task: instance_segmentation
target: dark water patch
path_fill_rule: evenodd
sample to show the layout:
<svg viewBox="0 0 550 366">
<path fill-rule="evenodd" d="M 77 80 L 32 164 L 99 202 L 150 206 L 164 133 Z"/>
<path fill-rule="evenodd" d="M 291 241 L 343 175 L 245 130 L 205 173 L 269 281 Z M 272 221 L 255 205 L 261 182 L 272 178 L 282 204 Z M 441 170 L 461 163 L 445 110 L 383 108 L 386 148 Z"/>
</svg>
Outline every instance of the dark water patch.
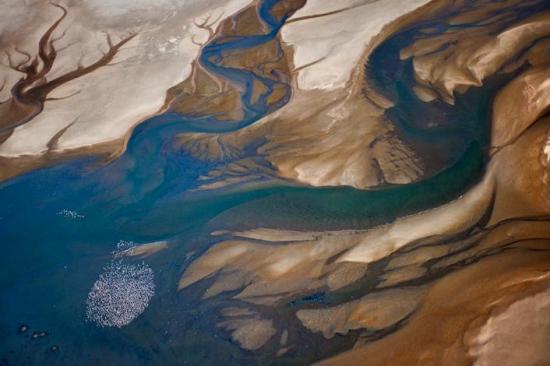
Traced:
<svg viewBox="0 0 550 366">
<path fill-rule="evenodd" d="M 417 84 L 415 80 L 412 59 L 400 60 L 400 51 L 419 39 L 433 37 L 454 29 L 479 27 L 478 23 L 449 24 L 449 20 L 467 10 L 476 8 L 475 4 L 466 5 L 454 10 L 438 19 L 421 22 L 410 26 L 387 39 L 373 51 L 365 68 L 365 74 L 369 83 L 377 92 L 395 102 L 394 106 L 386 111 L 386 116 L 396 125 L 398 136 L 415 150 L 424 164 L 428 176 L 447 168 L 462 155 L 469 144 L 475 140 L 483 153 L 483 161 L 487 160 L 490 135 L 491 108 L 494 96 L 504 85 L 516 77 L 522 70 L 518 70 L 512 73 L 498 73 L 483 81 L 483 87 L 470 87 L 466 93 L 454 93 L 454 106 L 437 99 L 428 103 L 419 100 L 412 88 Z M 516 5 L 512 7 L 504 5 L 487 16 L 487 18 L 505 13 L 512 15 L 508 21 L 501 21 L 501 31 L 537 13 L 550 9 L 548 2 L 540 1 L 532 3 Z M 424 29 L 431 29 L 429 35 L 425 36 Z"/>
</svg>

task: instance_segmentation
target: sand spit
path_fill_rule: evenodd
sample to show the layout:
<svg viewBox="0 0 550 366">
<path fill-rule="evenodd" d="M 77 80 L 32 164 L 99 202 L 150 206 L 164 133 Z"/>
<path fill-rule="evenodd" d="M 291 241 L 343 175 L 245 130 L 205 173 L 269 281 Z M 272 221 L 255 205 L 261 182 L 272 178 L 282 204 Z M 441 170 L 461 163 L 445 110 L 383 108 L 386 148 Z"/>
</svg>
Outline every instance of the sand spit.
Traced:
<svg viewBox="0 0 550 366">
<path fill-rule="evenodd" d="M 219 327 L 231 333 L 231 338 L 244 349 L 252 351 L 257 350 L 267 343 L 276 333 L 272 320 L 265 319 L 255 312 L 245 308 L 228 308 L 223 310 L 224 320 L 218 324 Z"/>
<path fill-rule="evenodd" d="M 272 303 L 293 295 L 327 286 L 334 289 L 343 287 L 362 277 L 368 265 L 390 255 L 409 244 L 423 238 L 459 234 L 476 224 L 484 215 L 491 202 L 494 182 L 490 172 L 482 182 L 463 197 L 446 205 L 408 217 L 401 218 L 390 224 L 363 231 L 318 232 L 313 239 L 311 234 L 305 233 L 299 235 L 295 232 L 289 232 L 260 229 L 248 234 L 249 240 L 242 237 L 243 233 L 237 233 L 235 239 L 227 240 L 215 245 L 193 263 L 184 273 L 179 284 L 179 289 L 183 289 L 209 276 L 216 276 L 216 280 L 207 290 L 204 296 L 209 297 L 228 291 L 241 290 L 236 298 L 255 303 Z M 281 238 L 298 240 L 279 244 Z M 265 243 L 257 243 L 258 238 Z M 358 266 L 350 265 L 357 262 Z"/>
<path fill-rule="evenodd" d="M 168 248 L 168 243 L 165 241 L 155 242 L 149 243 L 133 246 L 127 249 L 121 251 L 115 256 L 120 257 L 147 257 L 157 253 L 163 250 Z"/>
<path fill-rule="evenodd" d="M 313 332 L 321 332 L 325 338 L 332 338 L 336 334 L 347 334 L 350 330 L 363 329 L 367 329 L 374 331 L 389 327 L 404 319 L 413 312 L 420 302 L 424 293 L 423 288 L 402 288 L 404 289 L 391 290 L 367 295 L 358 300 L 349 302 L 333 307 L 328 308 L 311 310 L 307 309 L 299 310 L 296 315 L 304 325 L 307 328 Z"/>
</svg>

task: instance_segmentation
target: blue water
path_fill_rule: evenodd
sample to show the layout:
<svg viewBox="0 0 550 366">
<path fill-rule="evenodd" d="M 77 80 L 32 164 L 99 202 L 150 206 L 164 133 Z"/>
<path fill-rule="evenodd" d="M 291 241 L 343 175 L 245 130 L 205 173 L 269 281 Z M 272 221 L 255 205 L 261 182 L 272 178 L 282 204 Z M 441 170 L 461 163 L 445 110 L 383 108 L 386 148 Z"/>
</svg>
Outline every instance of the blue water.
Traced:
<svg viewBox="0 0 550 366">
<path fill-rule="evenodd" d="M 392 95 L 399 102 L 387 115 L 398 122 L 404 138 L 416 143 L 433 143 L 444 155 L 442 167 L 424 181 L 403 186 L 388 186 L 377 190 L 361 191 L 349 187 L 319 188 L 288 184 L 227 188 L 209 191 L 195 191 L 199 177 L 226 162 L 209 163 L 191 156 L 176 148 L 175 136 L 187 132 L 227 132 L 247 126 L 286 103 L 293 92 L 284 84 L 287 95 L 278 105 L 268 105 L 266 99 L 278 81 L 261 77 L 249 71 L 220 66 L 225 52 L 250 48 L 275 39 L 286 18 L 274 18 L 269 11 L 278 0 L 264 0 L 259 7 L 259 15 L 269 28 L 264 34 L 236 37 L 221 42 L 214 40 L 203 49 L 199 62 L 209 71 L 243 88 L 242 101 L 245 113 L 241 120 L 220 122 L 213 116 L 186 118 L 171 112 L 149 119 L 134 130 L 124 155 L 108 163 L 91 158 L 74 160 L 23 175 L 0 185 L 0 335 L 0 358 L 11 364 L 72 364 L 87 365 L 106 364 L 129 365 L 154 364 L 261 364 L 264 356 L 247 353 L 227 341 L 227 335 L 215 327 L 219 302 L 200 300 L 200 286 L 180 292 L 176 291 L 177 282 L 188 264 L 214 243 L 208 234 L 213 230 L 263 226 L 333 229 L 370 226 L 391 221 L 399 216 L 435 206 L 455 198 L 478 180 L 483 171 L 486 152 L 489 90 L 477 90 L 457 99 L 457 107 L 422 103 L 408 91 L 411 80 L 410 64 L 396 62 L 396 51 L 410 40 L 411 33 L 402 33 L 384 43 L 373 56 L 369 71 L 381 90 Z M 170 249 L 144 260 L 155 272 L 156 294 L 143 314 L 125 328 L 101 328 L 85 319 L 85 301 L 92 285 L 112 258 L 112 252 L 120 240 L 142 243 L 167 239 Z M 444 113 L 449 121 L 461 120 L 462 127 L 454 128 L 450 124 L 432 131 L 417 123 L 413 115 L 422 110 L 426 117 Z M 251 98 L 252 82 L 259 78 L 269 89 L 256 101 Z M 304 359 L 315 359 L 313 347 L 299 352 Z M 48 335 L 35 340 L 30 336 L 34 330 L 46 330 Z M 221 213 L 232 217 L 226 222 L 211 224 Z M 30 331 L 18 334 L 20 324 L 29 324 Z M 74 217 L 61 214 L 64 210 L 74 212 Z M 458 148 L 449 151 L 446 140 Z M 383 73 L 391 66 L 395 68 L 391 74 Z M 319 340 L 313 336 L 308 336 L 311 342 Z"/>
</svg>

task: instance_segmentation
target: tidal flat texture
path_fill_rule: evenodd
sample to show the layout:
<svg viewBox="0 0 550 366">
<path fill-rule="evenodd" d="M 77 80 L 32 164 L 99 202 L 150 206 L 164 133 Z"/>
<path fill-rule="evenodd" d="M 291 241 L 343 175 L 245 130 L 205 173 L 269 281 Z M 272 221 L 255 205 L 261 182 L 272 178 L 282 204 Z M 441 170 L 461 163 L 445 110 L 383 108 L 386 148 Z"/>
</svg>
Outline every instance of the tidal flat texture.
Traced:
<svg viewBox="0 0 550 366">
<path fill-rule="evenodd" d="M 546 0 L 133 0 L 0 0 L 0 247 L 0 365 L 228 365 L 550 366 L 550 36 L 550 3 Z"/>
</svg>

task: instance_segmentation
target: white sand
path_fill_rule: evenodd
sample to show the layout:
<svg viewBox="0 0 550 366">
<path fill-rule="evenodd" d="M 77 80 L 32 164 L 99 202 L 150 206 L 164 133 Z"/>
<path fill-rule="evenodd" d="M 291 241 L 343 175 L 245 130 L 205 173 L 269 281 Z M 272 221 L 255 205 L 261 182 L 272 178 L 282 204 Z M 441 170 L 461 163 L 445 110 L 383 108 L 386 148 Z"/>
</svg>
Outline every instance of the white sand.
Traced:
<svg viewBox="0 0 550 366">
<path fill-rule="evenodd" d="M 298 81 L 299 88 L 304 90 L 317 89 L 337 89 L 345 86 L 370 40 L 381 30 L 384 25 L 426 3 L 430 0 L 380 0 L 376 1 L 368 0 L 346 0 L 337 2 L 321 0 L 308 0 L 307 4 L 295 14 L 292 18 L 315 15 L 349 7 L 354 8 L 343 12 L 318 18 L 308 19 L 286 25 L 282 31 L 283 40 L 295 48 L 294 63 L 297 68 L 322 59 L 321 61 L 305 68 L 299 72 Z"/>
<path fill-rule="evenodd" d="M 214 19 L 222 13 L 227 17 L 249 4 L 250 0 L 163 1 L 91 0 L 70 7 L 68 16 L 59 28 L 60 33 L 70 24 L 66 37 L 59 43 L 60 47 L 72 42 L 77 43 L 60 53 L 49 78 L 75 68 L 82 54 L 86 55 L 83 63 L 88 64 L 102 56 L 99 50 L 105 50 L 105 32 L 110 33 L 115 41 L 130 32 L 138 32 L 138 36 L 126 45 L 113 62 L 124 61 L 118 65 L 100 68 L 93 73 L 70 82 L 55 91 L 49 97 L 63 97 L 78 91 L 79 93 L 66 100 L 47 102 L 44 111 L 30 122 L 16 129 L 13 134 L 0 148 L 0 156 L 38 155 L 45 152 L 49 141 L 62 129 L 73 123 L 61 137 L 57 148 L 61 151 L 120 139 L 136 124 L 155 113 L 162 107 L 167 89 L 188 77 L 191 61 L 197 57 L 199 47 L 191 43 L 192 35 L 201 42 L 205 40 L 206 32 L 193 25 L 193 19 L 201 19 L 209 15 Z M 0 51 L 13 50 L 14 45 L 30 52 L 36 51 L 38 39 L 46 28 L 62 13 L 45 2 L 33 1 L 14 5 L 0 2 L 0 29 L 3 37 L 0 41 Z M 11 84 L 17 80 L 18 74 L 4 67 L 0 68 Z M 0 100 L 5 100 L 9 92 L 5 89 L 0 95 Z"/>
</svg>

